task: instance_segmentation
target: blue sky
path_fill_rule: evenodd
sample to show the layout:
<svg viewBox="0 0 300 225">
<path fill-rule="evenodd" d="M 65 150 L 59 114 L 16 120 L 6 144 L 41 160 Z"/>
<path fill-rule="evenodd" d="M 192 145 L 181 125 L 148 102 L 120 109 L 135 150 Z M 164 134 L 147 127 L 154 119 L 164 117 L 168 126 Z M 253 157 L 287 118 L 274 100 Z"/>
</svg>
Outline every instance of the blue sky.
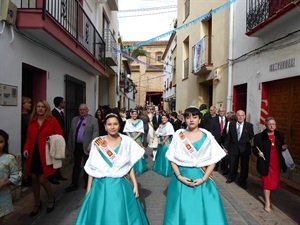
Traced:
<svg viewBox="0 0 300 225">
<path fill-rule="evenodd" d="M 118 15 L 119 19 L 119 30 L 122 37 L 123 41 L 145 41 L 153 38 L 169 31 L 173 29 L 173 21 L 177 16 L 176 8 L 173 6 L 177 6 L 177 0 L 118 0 L 119 4 L 119 11 Z M 123 10 L 130 10 L 130 12 L 120 12 Z M 154 10 L 141 10 L 146 8 L 148 9 L 150 8 Z M 145 15 L 143 16 L 136 16 L 130 17 L 133 15 Z M 165 40 L 169 39 L 166 36 Z M 162 13 L 167 12 L 169 13 Z"/>
</svg>

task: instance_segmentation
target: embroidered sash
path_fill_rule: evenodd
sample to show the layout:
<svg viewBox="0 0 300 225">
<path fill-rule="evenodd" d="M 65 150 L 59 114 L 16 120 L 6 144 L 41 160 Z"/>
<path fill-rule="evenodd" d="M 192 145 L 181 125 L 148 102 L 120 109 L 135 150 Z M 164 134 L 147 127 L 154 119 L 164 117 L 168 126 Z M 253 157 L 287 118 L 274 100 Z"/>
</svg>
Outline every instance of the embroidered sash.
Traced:
<svg viewBox="0 0 300 225">
<path fill-rule="evenodd" d="M 169 137 L 165 142 L 164 144 L 165 144 L 168 148 L 171 142 L 171 139 Z"/>
<path fill-rule="evenodd" d="M 207 167 L 201 167 L 200 169 L 205 175 L 207 168 Z M 213 182 L 214 181 L 213 178 L 213 171 L 209 177 L 209 180 L 210 178 Z"/>
<path fill-rule="evenodd" d="M 168 148 L 171 142 L 168 140 L 170 139 L 166 140 L 165 144 L 166 144 Z"/>
<path fill-rule="evenodd" d="M 180 132 L 179 135 L 180 138 L 185 147 L 186 150 L 192 155 L 194 155 L 196 152 L 197 151 L 193 145 L 189 140 L 183 133 L 184 132 Z M 207 167 L 200 167 L 200 171 L 201 169 L 204 174 L 206 171 Z M 208 177 L 212 180 L 213 175 L 212 174 Z"/>
<path fill-rule="evenodd" d="M 112 167 L 116 159 L 116 153 L 111 148 L 106 141 L 100 137 L 96 139 L 94 143 L 100 151 L 102 158 L 103 156 L 105 157 L 104 160 Z"/>
<path fill-rule="evenodd" d="M 142 148 L 143 146 L 142 139 L 141 135 L 142 136 L 141 134 L 139 137 L 134 140 L 138 143 L 136 144 L 139 144 Z M 131 132 L 129 133 L 131 138 L 133 138 L 140 132 Z"/>
<path fill-rule="evenodd" d="M 183 133 L 184 132 L 180 132 L 179 135 L 180 139 L 188 153 L 192 155 L 195 155 L 197 151 L 193 145 L 189 140 Z"/>
</svg>

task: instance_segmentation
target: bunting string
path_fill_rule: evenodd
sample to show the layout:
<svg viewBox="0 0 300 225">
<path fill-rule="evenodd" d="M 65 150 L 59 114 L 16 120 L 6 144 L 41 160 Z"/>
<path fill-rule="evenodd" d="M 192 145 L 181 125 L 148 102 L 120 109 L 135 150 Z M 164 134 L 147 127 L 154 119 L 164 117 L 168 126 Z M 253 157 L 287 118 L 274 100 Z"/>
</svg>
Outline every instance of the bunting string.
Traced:
<svg viewBox="0 0 300 225">
<path fill-rule="evenodd" d="M 230 0 L 230 1 L 220 6 L 201 16 L 179 27 L 160 35 L 146 41 L 140 42 L 130 46 L 126 47 L 122 49 L 122 52 L 130 50 L 132 50 L 141 46 L 149 44 L 168 36 L 172 35 L 172 33 L 179 31 L 197 23 L 198 23 L 205 19 L 210 17 L 215 14 L 227 8 L 232 4 L 236 2 L 238 0 Z"/>
<path fill-rule="evenodd" d="M 150 80 L 160 78 L 173 73 L 170 72 L 147 63 L 131 56 L 124 52 L 135 49 L 141 46 L 150 44 L 163 38 L 171 35 L 175 32 L 177 32 L 197 23 L 201 22 L 202 20 L 206 19 L 219 12 L 227 8 L 232 4 L 236 2 L 238 0 L 231 0 L 220 6 L 201 16 L 181 26 L 170 31 L 155 37 L 146 41 L 140 42 L 130 46 L 124 48 L 120 50 L 114 48 L 115 51 L 124 57 L 128 59 L 130 59 L 136 62 L 147 66 L 148 67 L 156 69 L 165 73 L 162 75 L 145 79 L 140 81 L 141 82 L 149 81 Z"/>
</svg>

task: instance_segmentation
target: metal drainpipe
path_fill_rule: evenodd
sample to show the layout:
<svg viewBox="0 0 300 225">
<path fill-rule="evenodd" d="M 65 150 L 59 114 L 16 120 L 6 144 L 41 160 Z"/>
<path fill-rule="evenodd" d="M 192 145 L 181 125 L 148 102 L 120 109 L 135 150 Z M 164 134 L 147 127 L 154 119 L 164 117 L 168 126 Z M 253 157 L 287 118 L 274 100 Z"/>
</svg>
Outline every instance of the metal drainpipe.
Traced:
<svg viewBox="0 0 300 225">
<path fill-rule="evenodd" d="M 233 41 L 234 37 L 233 34 L 234 26 L 233 22 L 234 20 L 233 5 L 235 4 L 231 4 L 230 6 L 229 19 L 229 52 L 228 59 L 230 60 L 228 64 L 228 84 L 227 103 L 227 108 L 226 110 L 227 112 L 232 111 L 232 85 L 233 69 L 233 65 L 232 67 L 233 62 L 231 61 L 233 58 Z"/>
</svg>

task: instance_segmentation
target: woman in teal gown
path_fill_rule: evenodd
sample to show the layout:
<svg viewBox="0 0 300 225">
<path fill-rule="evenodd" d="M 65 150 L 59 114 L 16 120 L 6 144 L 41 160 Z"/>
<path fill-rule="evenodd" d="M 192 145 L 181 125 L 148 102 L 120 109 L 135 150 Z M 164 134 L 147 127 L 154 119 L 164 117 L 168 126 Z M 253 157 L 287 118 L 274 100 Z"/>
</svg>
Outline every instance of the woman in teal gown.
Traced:
<svg viewBox="0 0 300 225">
<path fill-rule="evenodd" d="M 126 122 L 123 131 L 125 133 L 134 140 L 138 144 L 142 147 L 144 148 L 143 143 L 143 136 L 144 130 L 143 121 L 140 119 L 138 119 L 138 111 L 134 109 L 132 110 L 131 111 L 131 118 L 126 120 Z M 141 174 L 147 171 L 148 169 L 146 161 L 144 157 L 142 157 L 134 166 L 134 170 L 136 174 Z"/>
<path fill-rule="evenodd" d="M 116 114 L 108 114 L 105 119 L 105 125 L 108 135 L 96 138 L 92 141 L 90 155 L 84 167 L 85 171 L 89 174 L 87 193 L 84 199 L 76 220 L 74 225 L 92 225 L 96 224 L 103 225 L 149 225 L 148 221 L 141 205 L 138 199 L 139 195 L 138 187 L 134 172 L 133 165 L 144 155 L 145 151 L 135 142 L 130 138 L 117 132 L 119 131 L 121 120 Z M 129 174 L 131 183 L 124 177 Z"/>
<path fill-rule="evenodd" d="M 159 138 L 159 142 L 158 144 L 157 151 L 154 163 L 152 169 L 153 171 L 166 177 L 171 177 L 172 173 L 172 170 L 170 162 L 166 157 L 165 155 L 167 151 L 172 140 L 172 136 L 174 133 L 174 129 L 172 125 L 168 120 L 168 119 L 167 115 L 162 115 L 162 122 L 156 131 L 156 134 Z"/>
<path fill-rule="evenodd" d="M 200 122 L 200 113 L 197 107 L 190 107 L 185 110 L 184 115 L 185 121 L 187 125 L 187 129 L 180 129 L 173 135 L 173 139 L 165 156 L 171 161 L 171 165 L 174 172 L 171 179 L 168 189 L 164 218 L 164 225 L 197 225 L 201 224 L 214 225 L 226 225 L 228 224 L 224 209 L 223 204 L 215 184 L 211 176 L 216 162 L 223 158 L 226 154 L 216 141 L 210 132 L 197 127 Z"/>
</svg>

